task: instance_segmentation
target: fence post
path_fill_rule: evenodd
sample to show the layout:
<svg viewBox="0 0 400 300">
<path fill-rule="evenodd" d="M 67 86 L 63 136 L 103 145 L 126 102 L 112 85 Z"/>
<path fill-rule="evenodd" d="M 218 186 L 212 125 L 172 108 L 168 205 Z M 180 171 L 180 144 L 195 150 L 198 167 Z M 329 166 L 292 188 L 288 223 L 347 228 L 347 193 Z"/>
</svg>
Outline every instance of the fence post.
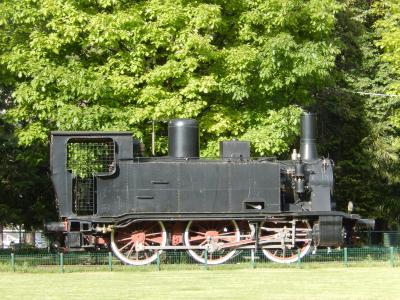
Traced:
<svg viewBox="0 0 400 300">
<path fill-rule="evenodd" d="M 251 258 L 252 268 L 254 269 L 256 268 L 255 257 L 255 249 L 251 249 Z"/>
<path fill-rule="evenodd" d="M 346 246 L 344 249 L 344 263 L 345 267 L 348 267 L 348 253 L 347 249 L 348 250 Z"/>
<path fill-rule="evenodd" d="M 205 269 L 208 270 L 208 250 L 206 247 L 205 252 Z"/>
<path fill-rule="evenodd" d="M 372 245 L 371 240 L 371 230 L 369 227 L 367 235 L 368 237 L 368 246 L 371 247 L 371 243 Z"/>
<path fill-rule="evenodd" d="M 11 253 L 11 263 L 12 271 L 14 272 L 16 271 L 15 264 L 15 254 L 13 253 Z"/>
<path fill-rule="evenodd" d="M 108 259 L 109 271 L 111 272 L 113 270 L 112 261 L 112 253 L 110 250 L 108 253 Z"/>
<path fill-rule="evenodd" d="M 157 270 L 160 271 L 161 270 L 160 263 L 160 251 L 157 251 L 157 261 L 156 259 L 157 265 Z"/>
<path fill-rule="evenodd" d="M 64 273 L 64 259 L 63 252 L 60 252 L 59 256 L 60 260 L 60 272 L 63 273 Z"/>
<path fill-rule="evenodd" d="M 301 268 L 301 252 L 300 248 L 298 249 L 297 250 L 297 267 L 300 268 Z"/>
<path fill-rule="evenodd" d="M 391 267 L 392 267 L 396 266 L 394 264 L 394 247 L 390 247 L 390 263 Z"/>
</svg>

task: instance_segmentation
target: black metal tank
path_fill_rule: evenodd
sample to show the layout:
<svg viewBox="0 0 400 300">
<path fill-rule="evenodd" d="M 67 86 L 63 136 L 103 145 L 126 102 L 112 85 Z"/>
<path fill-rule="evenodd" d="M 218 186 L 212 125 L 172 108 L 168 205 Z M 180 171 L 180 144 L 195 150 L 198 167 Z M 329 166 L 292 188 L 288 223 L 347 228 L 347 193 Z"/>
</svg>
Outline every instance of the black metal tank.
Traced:
<svg viewBox="0 0 400 300">
<path fill-rule="evenodd" d="M 199 145 L 198 122 L 193 119 L 174 119 L 169 121 L 168 130 L 168 153 L 169 157 L 176 158 L 199 158 Z"/>
</svg>

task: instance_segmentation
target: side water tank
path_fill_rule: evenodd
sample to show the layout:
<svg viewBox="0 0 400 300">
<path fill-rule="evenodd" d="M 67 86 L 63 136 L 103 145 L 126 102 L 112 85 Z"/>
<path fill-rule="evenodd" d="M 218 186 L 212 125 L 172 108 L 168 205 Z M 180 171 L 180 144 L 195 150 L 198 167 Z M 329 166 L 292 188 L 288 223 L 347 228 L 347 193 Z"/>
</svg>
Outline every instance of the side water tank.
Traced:
<svg viewBox="0 0 400 300">
<path fill-rule="evenodd" d="M 174 119 L 169 121 L 168 128 L 168 156 L 176 158 L 199 158 L 199 144 L 198 123 L 196 120 L 190 119 Z"/>
</svg>

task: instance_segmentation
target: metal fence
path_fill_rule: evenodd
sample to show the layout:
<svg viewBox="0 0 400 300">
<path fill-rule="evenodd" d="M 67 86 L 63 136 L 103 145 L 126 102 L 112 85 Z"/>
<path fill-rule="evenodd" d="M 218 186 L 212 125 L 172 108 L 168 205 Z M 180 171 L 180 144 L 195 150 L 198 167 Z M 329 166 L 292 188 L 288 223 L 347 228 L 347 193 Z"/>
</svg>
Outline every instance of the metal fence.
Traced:
<svg viewBox="0 0 400 300">
<path fill-rule="evenodd" d="M 63 253 L 40 251 L 4 251 L 0 252 L 0 272 L 62 272 L 103 271 L 150 271 L 191 269 L 248 268 L 301 268 L 352 267 L 371 266 L 394 267 L 400 266 L 400 247 L 370 247 L 364 248 L 320 249 L 311 253 L 295 262 L 290 264 L 280 264 L 269 261 L 261 251 L 247 250 L 237 251 L 237 255 L 223 265 L 210 266 L 206 261 L 202 264 L 196 263 L 186 251 L 163 251 L 158 253 L 156 261 L 149 265 L 143 266 L 136 266 L 124 265 L 110 252 L 77 252 Z"/>
<path fill-rule="evenodd" d="M 369 246 L 389 247 L 393 246 L 394 247 L 400 247 L 400 232 L 398 231 L 359 231 L 357 235 L 358 235 L 359 244 Z"/>
<path fill-rule="evenodd" d="M 0 241 L 0 251 L 3 249 L 12 248 L 16 249 L 23 248 L 27 246 L 31 248 L 33 247 L 41 249 L 45 249 L 49 247 L 51 243 L 48 239 L 44 232 L 39 230 L 33 233 L 25 230 L 13 229 L 15 230 L 3 230 L 2 237 L 2 244 Z M 400 231 L 359 231 L 357 234 L 357 238 L 356 243 L 357 247 L 400 247 Z M 35 238 L 28 243 L 27 239 L 28 235 L 32 239 L 32 233 Z"/>
</svg>

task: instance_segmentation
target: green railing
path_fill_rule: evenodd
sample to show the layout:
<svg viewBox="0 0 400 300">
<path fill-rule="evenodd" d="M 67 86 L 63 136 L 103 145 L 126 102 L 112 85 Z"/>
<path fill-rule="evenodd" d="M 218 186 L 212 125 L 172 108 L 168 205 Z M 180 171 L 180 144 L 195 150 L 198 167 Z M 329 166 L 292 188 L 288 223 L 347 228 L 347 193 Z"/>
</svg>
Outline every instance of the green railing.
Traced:
<svg viewBox="0 0 400 300">
<path fill-rule="evenodd" d="M 110 252 L 74 252 L 66 253 L 44 252 L 46 251 L 32 253 L 22 252 L 0 252 L 0 272 L 72 272 L 76 271 L 80 272 L 85 271 L 153 271 L 187 269 L 241 268 L 299 268 L 352 267 L 371 266 L 394 267 L 400 266 L 400 248 L 392 247 L 387 247 L 373 248 L 362 248 L 320 249 L 311 253 L 291 264 L 281 264 L 272 262 L 265 257 L 262 251 L 247 250 L 237 251 L 237 254 L 225 264 L 213 266 L 208 263 L 206 259 L 203 264 L 196 263 L 191 256 L 185 251 L 166 251 L 160 252 L 156 259 L 152 264 L 144 266 L 133 266 L 125 265 L 120 261 Z M 293 255 L 297 255 L 294 251 Z"/>
</svg>

